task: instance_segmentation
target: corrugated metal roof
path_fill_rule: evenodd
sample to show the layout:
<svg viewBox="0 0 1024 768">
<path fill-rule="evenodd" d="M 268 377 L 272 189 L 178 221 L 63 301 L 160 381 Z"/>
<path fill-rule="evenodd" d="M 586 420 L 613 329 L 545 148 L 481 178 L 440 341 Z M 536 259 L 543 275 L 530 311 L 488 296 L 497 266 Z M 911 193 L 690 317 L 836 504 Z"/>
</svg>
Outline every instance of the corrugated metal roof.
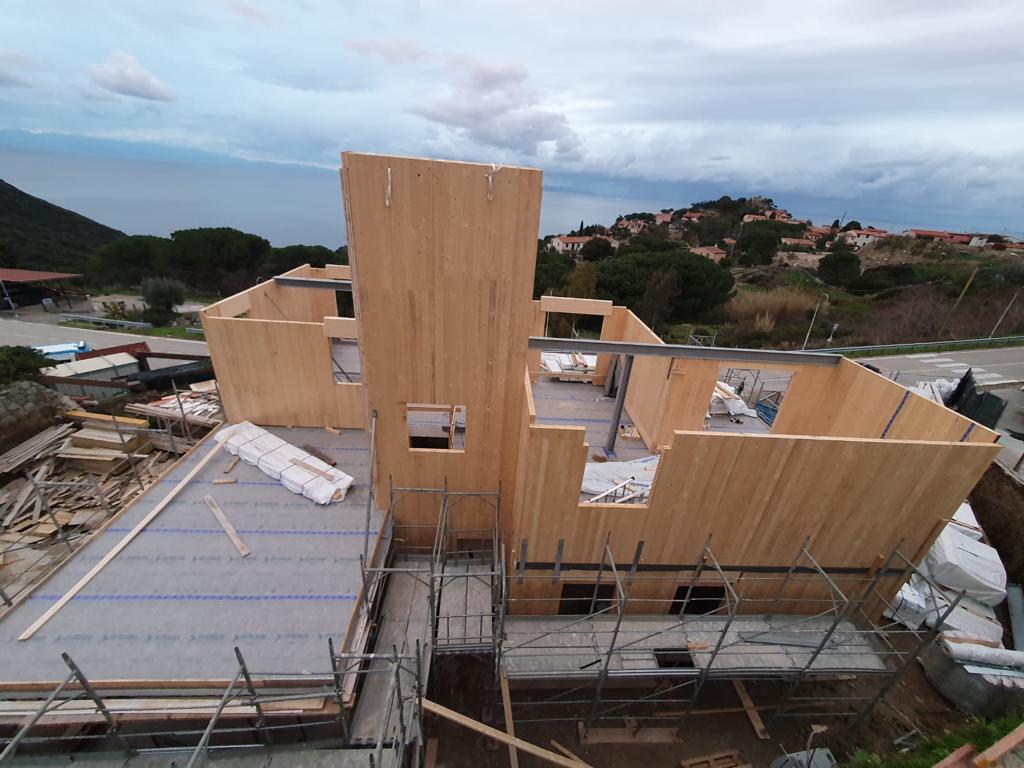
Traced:
<svg viewBox="0 0 1024 768">
<path fill-rule="evenodd" d="M 10 268 L 0 268 L 0 281 L 16 283 L 43 282 L 50 281 L 75 279 L 83 277 L 79 274 L 30 270 Z"/>
</svg>

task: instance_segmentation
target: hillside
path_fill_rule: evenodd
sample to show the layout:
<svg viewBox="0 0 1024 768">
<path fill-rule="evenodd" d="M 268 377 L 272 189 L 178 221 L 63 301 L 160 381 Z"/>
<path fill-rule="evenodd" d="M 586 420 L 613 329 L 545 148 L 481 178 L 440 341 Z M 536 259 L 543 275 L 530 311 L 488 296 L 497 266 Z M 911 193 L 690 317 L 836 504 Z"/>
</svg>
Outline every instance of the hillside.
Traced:
<svg viewBox="0 0 1024 768">
<path fill-rule="evenodd" d="M 30 195 L 0 179 L 0 266 L 76 272 L 82 272 L 86 269 L 88 258 L 99 245 L 124 236 L 122 232 L 103 225 L 81 215 Z"/>
</svg>

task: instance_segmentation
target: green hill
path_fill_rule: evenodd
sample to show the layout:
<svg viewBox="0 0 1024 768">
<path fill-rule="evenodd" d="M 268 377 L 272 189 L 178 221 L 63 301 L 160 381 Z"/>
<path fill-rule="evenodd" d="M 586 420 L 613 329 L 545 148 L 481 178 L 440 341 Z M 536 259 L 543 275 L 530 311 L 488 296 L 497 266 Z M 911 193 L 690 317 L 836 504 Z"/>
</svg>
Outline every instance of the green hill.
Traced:
<svg viewBox="0 0 1024 768">
<path fill-rule="evenodd" d="M 122 232 L 103 225 L 85 217 L 28 194 L 0 179 L 0 266 L 30 269 L 83 272 L 92 253 L 100 245 L 124 236 Z"/>
</svg>

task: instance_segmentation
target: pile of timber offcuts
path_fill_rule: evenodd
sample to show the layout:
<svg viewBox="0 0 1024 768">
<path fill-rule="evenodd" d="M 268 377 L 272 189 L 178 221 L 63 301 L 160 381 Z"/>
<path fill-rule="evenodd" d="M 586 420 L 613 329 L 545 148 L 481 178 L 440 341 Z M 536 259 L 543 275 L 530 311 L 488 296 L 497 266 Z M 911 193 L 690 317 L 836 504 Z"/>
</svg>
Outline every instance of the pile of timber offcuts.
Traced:
<svg viewBox="0 0 1024 768">
<path fill-rule="evenodd" d="M 185 419 L 188 424 L 211 428 L 221 423 L 222 419 L 220 401 L 216 392 L 203 387 L 204 383 L 191 385 L 201 391 L 188 390 L 169 395 L 146 404 L 137 403 L 126 405 L 125 410 L 130 413 L 142 416 L 154 417 L 163 422 L 169 421 L 180 422 Z"/>
<path fill-rule="evenodd" d="M 0 587 L 10 600 L 26 589 L 56 561 L 69 553 L 93 531 L 154 482 L 176 457 L 174 453 L 158 449 L 150 435 L 166 438 L 165 433 L 148 429 L 148 421 L 121 416 L 116 419 L 105 414 L 71 410 L 64 415 L 73 422 L 53 425 L 0 455 Z"/>
</svg>

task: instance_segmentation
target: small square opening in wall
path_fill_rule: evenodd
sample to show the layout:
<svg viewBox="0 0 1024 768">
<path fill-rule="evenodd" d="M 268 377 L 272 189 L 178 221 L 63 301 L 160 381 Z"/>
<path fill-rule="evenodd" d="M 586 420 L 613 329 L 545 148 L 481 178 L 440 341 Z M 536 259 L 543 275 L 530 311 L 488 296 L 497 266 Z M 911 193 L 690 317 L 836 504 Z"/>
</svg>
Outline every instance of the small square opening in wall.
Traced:
<svg viewBox="0 0 1024 768">
<path fill-rule="evenodd" d="M 406 406 L 406 419 L 410 449 L 443 450 L 465 451 L 466 406 L 449 404 L 409 403 Z"/>
<path fill-rule="evenodd" d="M 653 652 L 657 663 L 660 668 L 694 668 L 694 664 L 692 656 L 688 648 L 664 648 L 662 649 L 654 649 Z"/>
</svg>

